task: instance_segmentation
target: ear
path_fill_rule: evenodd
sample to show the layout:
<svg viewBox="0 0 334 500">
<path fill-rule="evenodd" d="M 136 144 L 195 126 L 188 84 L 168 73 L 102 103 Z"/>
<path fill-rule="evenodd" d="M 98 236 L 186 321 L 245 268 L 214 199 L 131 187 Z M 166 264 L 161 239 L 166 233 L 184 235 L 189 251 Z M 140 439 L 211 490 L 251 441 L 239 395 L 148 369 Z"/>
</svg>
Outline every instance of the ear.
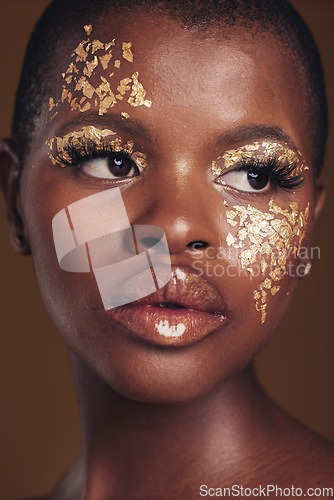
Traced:
<svg viewBox="0 0 334 500">
<path fill-rule="evenodd" d="M 16 251 L 23 255 L 28 255 L 31 253 L 28 235 L 25 227 L 20 192 L 20 175 L 19 162 L 12 141 L 3 139 L 0 143 L 0 186 L 4 199 L 9 229 L 10 239 L 13 246 Z"/>
<path fill-rule="evenodd" d="M 316 220 L 321 211 L 325 202 L 327 194 L 327 185 L 326 180 L 323 174 L 321 174 L 316 181 L 315 186 L 315 218 Z"/>
</svg>

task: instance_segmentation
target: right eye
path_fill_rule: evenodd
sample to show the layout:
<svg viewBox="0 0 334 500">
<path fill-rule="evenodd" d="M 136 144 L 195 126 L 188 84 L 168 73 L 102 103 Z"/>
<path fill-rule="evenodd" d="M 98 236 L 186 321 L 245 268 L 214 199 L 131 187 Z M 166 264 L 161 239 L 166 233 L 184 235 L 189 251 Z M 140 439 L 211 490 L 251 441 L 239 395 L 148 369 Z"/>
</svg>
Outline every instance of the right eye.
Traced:
<svg viewBox="0 0 334 500">
<path fill-rule="evenodd" d="M 131 157 L 125 153 L 121 152 L 117 153 L 111 153 L 105 157 L 88 160 L 81 162 L 80 167 L 85 173 L 93 177 L 108 179 L 130 178 L 138 175 L 139 171 Z"/>
<path fill-rule="evenodd" d="M 267 171 L 262 172 L 258 170 L 254 169 L 248 169 L 244 168 L 246 169 L 233 170 L 219 177 L 216 181 L 218 183 L 224 185 L 246 192 L 259 192 L 266 191 L 270 186 L 270 176 Z"/>
</svg>

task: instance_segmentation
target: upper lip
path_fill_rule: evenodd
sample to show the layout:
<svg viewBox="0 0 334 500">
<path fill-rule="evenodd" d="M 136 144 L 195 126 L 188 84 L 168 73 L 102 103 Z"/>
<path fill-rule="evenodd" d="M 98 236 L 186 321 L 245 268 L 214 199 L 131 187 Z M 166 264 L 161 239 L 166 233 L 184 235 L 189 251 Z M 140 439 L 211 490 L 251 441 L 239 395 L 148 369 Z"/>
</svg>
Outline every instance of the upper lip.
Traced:
<svg viewBox="0 0 334 500">
<path fill-rule="evenodd" d="M 183 308 L 214 314 L 224 315 L 225 305 L 222 297 L 216 288 L 203 277 L 196 274 L 187 266 L 172 266 L 172 276 L 170 281 L 163 287 L 154 293 L 130 303 L 125 306 L 152 306 L 162 304 L 174 304 Z"/>
</svg>

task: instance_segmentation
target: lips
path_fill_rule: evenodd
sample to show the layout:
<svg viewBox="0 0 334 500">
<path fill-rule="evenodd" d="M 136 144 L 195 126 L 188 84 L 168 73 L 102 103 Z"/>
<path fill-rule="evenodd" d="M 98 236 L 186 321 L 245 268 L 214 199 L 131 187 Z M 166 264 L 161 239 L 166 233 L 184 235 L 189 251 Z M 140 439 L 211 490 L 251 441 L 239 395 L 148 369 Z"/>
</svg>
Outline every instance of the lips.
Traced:
<svg viewBox="0 0 334 500">
<path fill-rule="evenodd" d="M 185 346 L 196 342 L 203 338 L 223 325 L 227 320 L 225 313 L 225 307 L 222 297 L 213 285 L 204 278 L 195 274 L 191 268 L 183 266 L 172 266 L 172 277 L 168 284 L 154 293 L 129 304 L 106 311 L 106 313 L 112 317 L 131 334 L 147 342 L 163 346 Z"/>
</svg>

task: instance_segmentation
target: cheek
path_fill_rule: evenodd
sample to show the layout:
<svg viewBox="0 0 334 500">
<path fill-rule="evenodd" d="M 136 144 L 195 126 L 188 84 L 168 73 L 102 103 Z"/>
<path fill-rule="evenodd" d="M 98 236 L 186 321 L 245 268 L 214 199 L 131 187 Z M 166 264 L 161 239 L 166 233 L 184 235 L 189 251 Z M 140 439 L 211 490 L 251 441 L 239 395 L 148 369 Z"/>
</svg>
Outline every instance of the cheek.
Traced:
<svg viewBox="0 0 334 500">
<path fill-rule="evenodd" d="M 272 311 L 276 310 L 275 305 L 288 302 L 287 297 L 292 289 L 300 272 L 300 253 L 306 235 L 309 212 L 309 202 L 304 208 L 300 210 L 297 203 L 290 203 L 288 209 L 282 209 L 271 199 L 268 204 L 268 212 L 263 212 L 251 206 L 233 206 L 233 209 L 226 212 L 227 223 L 231 226 L 231 230 L 226 237 L 227 246 L 239 252 L 238 257 L 241 269 L 247 272 L 254 280 L 254 288 L 252 292 L 255 308 L 258 313 L 261 325 L 267 320 L 268 308 Z"/>
<path fill-rule="evenodd" d="M 61 170 L 46 162 L 40 165 L 36 162 L 36 167 L 25 170 L 22 178 L 23 196 L 23 203 L 26 225 L 28 230 L 35 271 L 43 302 L 52 321 L 62 336 L 65 329 L 61 327 L 66 325 L 68 338 L 74 338 L 82 323 L 82 313 L 87 307 L 88 298 L 94 289 L 94 279 L 86 273 L 67 273 L 60 268 L 58 263 L 52 230 L 52 220 L 57 213 L 66 207 L 71 196 L 76 197 L 77 193 L 71 193 L 61 177 Z M 76 317 L 76 322 L 72 320 Z"/>
</svg>

